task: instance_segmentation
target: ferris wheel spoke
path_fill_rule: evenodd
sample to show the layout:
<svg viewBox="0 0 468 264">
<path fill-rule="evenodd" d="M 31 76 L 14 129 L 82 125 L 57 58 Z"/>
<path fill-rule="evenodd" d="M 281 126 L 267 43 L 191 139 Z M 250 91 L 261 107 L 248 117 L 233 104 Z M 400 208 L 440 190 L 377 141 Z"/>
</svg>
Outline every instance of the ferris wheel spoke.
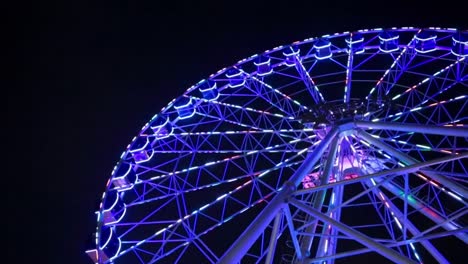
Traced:
<svg viewBox="0 0 468 264">
<path fill-rule="evenodd" d="M 369 129 L 383 129 L 396 131 L 418 133 L 422 133 L 440 135 L 460 137 L 468 137 L 468 129 L 461 127 L 434 126 L 431 126 L 416 124 L 391 123 L 387 122 L 375 122 L 359 121 L 355 121 L 356 128 Z"/>
<path fill-rule="evenodd" d="M 408 66 L 408 72 L 412 72 L 414 69 L 426 64 L 436 61 L 440 61 L 453 62 L 453 59 L 451 59 L 451 54 L 450 52 L 446 52 L 441 55 L 435 56 L 427 55 L 423 54 L 419 54 L 420 57 L 423 58 L 427 58 L 427 60 L 421 62 L 410 66 L 409 68 Z"/>
<path fill-rule="evenodd" d="M 235 108 L 221 105 L 206 104 L 199 107 L 200 111 L 196 112 L 196 115 L 202 117 L 202 121 L 207 120 L 211 121 L 216 120 L 218 123 L 217 127 L 230 125 L 229 130 L 237 130 L 246 128 L 256 130 L 269 130 L 274 129 L 278 130 L 285 129 L 295 129 L 291 122 L 294 118 L 290 117 L 286 118 L 280 115 L 268 116 L 239 108 Z M 200 123 L 191 125 L 194 126 L 199 127 Z M 188 126 L 183 128 L 187 130 Z"/>
<path fill-rule="evenodd" d="M 378 47 L 377 49 L 372 49 L 374 50 L 370 55 L 369 54 L 368 50 L 362 54 L 368 55 L 369 55 L 367 58 L 366 58 L 362 61 L 355 65 L 354 70 L 360 70 L 360 68 L 368 62 L 373 59 L 380 54 L 379 51 Z M 369 50 L 371 50 L 370 48 Z M 380 73 L 380 70 L 379 71 Z"/>
<path fill-rule="evenodd" d="M 260 178 L 272 171 L 290 167 L 299 163 L 296 159 L 300 157 L 304 151 L 301 151 L 290 157 L 281 159 L 282 161 L 272 166 L 272 169 L 266 169 L 253 171 L 248 168 L 254 168 L 256 164 L 249 164 L 244 160 L 240 159 L 238 163 L 236 163 L 232 160 L 226 163 L 222 169 L 226 171 L 230 167 L 244 168 L 243 170 L 243 174 L 237 175 L 224 175 L 219 178 L 207 168 L 199 168 L 191 174 L 186 174 L 186 177 L 179 177 L 177 172 L 170 175 L 184 183 L 184 190 L 176 190 L 170 187 L 164 187 L 164 180 L 168 186 L 169 182 L 167 177 L 162 179 L 162 182 L 159 177 L 157 183 L 153 182 L 154 180 L 148 180 L 139 182 L 138 185 L 144 184 L 143 187 L 147 186 L 142 193 L 138 194 L 137 199 L 133 202 L 128 204 L 129 208 L 131 206 L 154 201 L 164 199 L 182 194 L 216 187 L 244 179 L 248 179 L 252 177 L 257 177 L 256 180 L 261 181 Z M 212 177 L 212 183 L 207 183 L 206 179 L 202 181 L 198 180 L 202 177 L 207 178 L 208 176 Z M 265 184 L 266 187 L 272 190 L 277 188 L 277 186 Z M 145 197 L 151 193 L 151 197 L 157 196 L 153 198 Z M 276 185 L 279 184 L 281 177 L 279 177 Z M 256 156 L 253 160 L 259 160 Z M 160 194 L 155 195 L 155 191 Z"/>
<path fill-rule="evenodd" d="M 446 221 L 447 219 L 439 214 L 429 205 L 423 202 L 415 196 L 409 195 L 412 199 L 407 199 L 409 205 L 426 217 L 431 220 L 436 224 L 440 224 L 440 226 L 448 231 L 455 230 L 459 229 L 459 225 L 453 221 Z M 405 196 L 404 194 L 404 190 L 392 183 L 383 183 L 383 187 L 397 197 L 403 200 Z M 468 243 L 468 235 L 465 233 L 456 233 L 455 236 L 456 236 L 465 243 Z M 381 179 L 376 179 L 377 184 Z"/>
<path fill-rule="evenodd" d="M 468 209 L 466 208 L 462 208 L 457 211 L 452 213 L 451 215 L 447 215 L 447 218 L 443 221 L 436 224 L 429 228 L 428 228 L 422 232 L 419 233 L 417 237 L 423 237 L 432 234 L 430 233 L 438 228 L 439 228 L 448 223 L 453 222 L 458 219 L 459 219 L 468 214 Z M 459 230 L 454 230 L 457 231 Z"/>
<path fill-rule="evenodd" d="M 321 141 L 309 141 L 315 139 L 315 135 L 310 136 L 306 137 L 302 140 L 298 139 L 291 140 L 282 144 L 272 145 L 244 153 L 243 155 L 236 155 L 230 156 L 216 160 L 210 161 L 206 163 L 199 165 L 187 168 L 180 170 L 173 170 L 165 174 L 153 176 L 147 180 L 157 180 L 161 179 L 177 174 L 195 170 L 198 171 L 207 167 L 215 165 L 222 165 L 223 163 L 227 163 L 232 162 L 236 160 L 245 158 L 252 155 L 258 155 L 261 153 L 276 153 L 275 150 L 278 150 L 278 152 L 290 152 L 295 154 L 300 155 L 308 150 L 303 148 L 299 149 L 295 145 L 301 142 L 305 142 L 309 145 L 316 146 Z M 145 172 L 153 170 L 158 171 L 153 167 L 141 166 L 146 170 Z M 175 159 L 164 163 L 165 164 L 176 161 Z M 191 157 L 188 153 L 185 157 Z M 140 182 L 145 182 L 145 180 L 141 180 Z"/>
<path fill-rule="evenodd" d="M 188 132 L 183 132 L 175 134 L 173 139 L 162 141 L 156 141 L 151 150 L 156 153 L 184 153 L 188 152 L 197 153 L 244 153 L 266 148 L 270 146 L 285 146 L 282 148 L 266 149 L 266 152 L 276 152 L 273 150 L 286 150 L 285 143 L 298 139 L 302 141 L 307 139 L 307 131 L 291 130 L 283 130 L 277 131 L 269 129 L 270 130 L 242 131 L 208 132 L 196 132 L 192 133 Z M 293 147 L 291 150 L 295 151 Z"/>
<path fill-rule="evenodd" d="M 213 204 L 219 201 L 227 199 L 234 192 L 240 190 L 238 189 L 232 191 L 229 195 L 223 195 L 219 197 L 211 203 L 199 208 L 190 214 L 183 217 L 169 225 L 165 228 L 159 230 L 155 234 L 140 241 L 135 247 L 139 246 L 153 239 L 157 236 L 161 236 L 165 238 L 163 242 L 158 251 L 160 253 L 163 248 L 164 244 L 168 243 L 172 241 L 176 242 L 179 240 L 171 240 L 170 238 L 173 234 L 177 234 L 176 229 L 179 225 L 183 224 L 196 215 L 200 218 L 207 218 L 204 220 L 211 218 L 210 221 L 215 222 L 210 226 L 206 227 L 202 230 L 198 230 L 197 234 L 194 234 L 192 239 L 200 239 L 204 235 L 216 228 L 229 221 L 246 211 L 250 208 L 264 201 L 265 198 L 269 197 L 272 193 L 266 195 L 263 198 L 252 201 L 248 204 L 241 210 L 235 213 L 230 215 L 226 215 L 223 213 L 221 213 L 222 217 L 211 217 L 204 212 Z M 175 249 L 162 255 L 154 254 L 157 256 L 165 257 L 168 255 L 173 253 Z M 176 248 L 178 248 L 190 243 L 189 241 L 185 242 L 185 243 L 177 245 Z M 226 210 L 226 206 L 222 206 L 223 210 Z M 124 254 L 128 252 L 122 252 L 119 254 Z"/>
<path fill-rule="evenodd" d="M 416 38 L 416 34 L 420 32 L 420 29 L 411 40 L 402 50 L 396 58 L 394 57 L 394 61 L 390 66 L 384 73 L 382 77 L 378 80 L 374 87 L 370 90 L 369 95 L 365 98 L 369 99 L 373 92 L 377 89 L 378 93 L 378 96 L 383 96 L 388 94 L 392 88 L 398 81 L 412 62 L 415 57 L 417 53 L 415 52 L 411 46 Z M 393 56 L 393 53 L 390 54 Z"/>
<path fill-rule="evenodd" d="M 348 57 L 346 69 L 345 85 L 344 92 L 344 103 L 348 103 L 350 99 L 351 93 L 352 80 L 353 66 L 353 61 L 354 53 L 352 49 L 349 49 L 347 53 L 348 53 Z"/>
<path fill-rule="evenodd" d="M 441 94 L 445 91 L 460 83 L 455 81 L 442 88 L 440 88 L 438 92 L 428 97 L 425 96 L 426 99 L 415 105 L 410 108 L 409 111 L 403 112 L 398 113 L 391 116 L 397 116 L 411 113 L 416 111 L 425 110 L 422 108 L 436 107 L 441 109 L 450 120 L 455 120 L 461 116 L 464 112 L 466 107 L 466 100 L 467 96 L 466 94 L 457 96 L 446 100 L 436 101 L 435 97 Z M 445 104 L 454 102 L 465 98 L 465 104 L 458 110 L 454 113 L 451 114 L 447 110 Z M 445 122 L 439 118 L 435 118 L 434 122 L 443 123 L 441 122 Z M 429 104 L 430 99 L 433 103 Z M 455 115 L 452 117 L 453 114 Z"/>
<path fill-rule="evenodd" d="M 418 92 L 417 89 L 418 88 L 429 81 L 435 83 L 434 87 L 435 89 L 435 86 L 439 86 L 438 81 L 443 83 L 447 80 L 445 79 L 453 80 L 451 79 L 456 80 L 456 78 L 448 78 L 448 74 L 453 73 L 453 68 L 461 62 L 464 61 L 464 57 L 460 58 L 462 59 L 457 59 L 456 61 L 441 69 L 435 72 L 431 75 L 425 75 L 426 78 L 416 84 L 413 85 L 401 93 L 397 94 L 393 97 L 390 99 L 393 101 L 405 95 L 408 96 L 410 92 L 414 91 Z M 439 94 L 444 92 L 449 88 L 443 89 L 443 84 L 442 87 L 437 87 L 441 90 L 436 90 L 434 94 L 433 95 Z M 446 78 L 436 78 L 436 77 L 441 74 L 444 73 Z M 430 89 L 427 89 L 426 92 L 427 93 Z M 427 97 L 427 94 L 423 96 Z"/>
<path fill-rule="evenodd" d="M 425 104 L 420 103 L 408 109 L 398 112 L 394 114 L 390 114 L 384 117 L 380 118 L 376 118 L 372 119 L 373 122 L 380 121 L 384 121 L 390 119 L 394 119 L 391 121 L 396 121 L 400 119 L 416 113 L 421 113 L 428 109 L 435 109 L 428 113 L 431 115 L 426 118 L 426 125 L 430 122 L 434 124 L 438 124 L 442 123 L 439 117 L 434 115 L 441 111 L 451 120 L 455 120 L 460 117 L 460 116 L 464 111 L 466 107 L 464 106 L 461 107 L 460 110 L 455 113 L 456 115 L 452 117 L 450 113 L 448 113 L 446 109 L 446 105 L 450 103 L 458 103 L 457 101 L 464 99 L 468 97 L 467 95 L 461 95 L 459 96 L 438 102 L 432 103 L 429 104 L 427 100 L 425 100 Z M 457 83 L 453 83 L 450 87 L 456 84 Z"/>
<path fill-rule="evenodd" d="M 219 201 L 224 200 L 230 198 L 236 192 L 243 188 L 247 185 L 252 185 L 250 184 L 254 181 L 250 180 L 239 186 L 240 187 L 216 198 L 213 202 L 201 207 L 190 214 L 186 215 L 167 227 L 159 231 L 154 235 L 141 241 L 146 241 L 151 239 L 155 236 L 159 235 L 169 230 L 173 227 L 175 227 L 175 224 L 179 224 L 184 221 L 185 221 L 194 215 L 208 208 Z M 265 199 L 261 198 L 253 202 L 246 204 L 246 210 L 256 204 L 257 204 Z M 232 219 L 234 216 L 222 218 L 220 221 L 228 221 Z M 272 170 L 266 171 L 258 176 L 259 178 L 262 177 L 271 171 Z M 269 193 L 261 195 L 261 197 L 267 197 L 271 195 L 274 191 Z M 281 163 L 278 163 L 275 167 L 279 168 Z M 227 210 L 226 209 L 225 205 L 223 210 Z M 241 214 L 244 211 L 240 211 Z M 221 214 L 224 215 L 224 213 Z"/>
<path fill-rule="evenodd" d="M 303 105 L 298 101 L 293 99 L 279 90 L 273 87 L 267 83 L 255 77 L 251 77 L 251 80 L 244 85 L 251 91 L 256 94 L 262 99 L 266 102 L 271 105 L 272 108 L 277 108 L 283 113 L 290 117 L 296 116 L 296 113 L 302 110 L 307 109 L 307 107 Z"/>
<path fill-rule="evenodd" d="M 399 151 L 409 152 L 416 151 L 420 152 L 421 151 L 426 151 L 437 152 L 447 154 L 459 154 L 463 151 L 468 151 L 468 147 L 456 147 L 454 143 L 445 145 L 441 145 L 444 143 L 444 140 L 437 141 L 433 141 L 427 138 L 427 136 L 423 135 L 427 140 L 427 145 L 412 143 L 408 141 L 401 140 L 397 140 L 391 137 L 382 137 L 375 135 L 371 134 L 372 137 L 382 140 L 389 143 L 391 142 L 398 146 Z M 440 145 L 434 145 L 438 143 Z"/>
<path fill-rule="evenodd" d="M 192 96 L 190 97 L 194 99 L 205 103 L 210 103 L 224 106 L 225 107 L 230 107 L 241 110 L 245 113 L 253 112 L 260 115 L 263 115 L 276 118 L 281 118 L 285 119 L 292 120 L 292 116 L 287 116 L 277 113 L 273 113 L 263 110 L 259 110 L 252 107 L 241 106 L 236 104 L 223 102 L 221 101 L 214 100 L 210 101 L 202 98 L 194 97 L 196 96 Z M 250 103 L 254 101 L 257 98 L 253 97 Z M 249 103 L 246 104 L 249 105 Z"/>
<path fill-rule="evenodd" d="M 374 196 L 378 198 L 389 210 L 395 222 L 399 228 L 403 235 L 403 239 L 405 239 L 407 230 L 415 237 L 420 236 L 421 233 L 415 225 L 408 219 L 408 215 L 400 211 L 396 205 L 382 192 L 374 188 L 373 190 Z M 433 246 L 431 242 L 427 240 L 421 241 L 421 245 L 425 247 L 428 252 L 440 263 L 449 263 L 449 261 Z M 421 262 L 420 256 L 418 254 L 413 244 L 414 243 L 409 243 L 414 255 L 419 262 Z M 374 181 L 369 180 L 364 183 L 370 188 L 377 184 Z M 407 200 L 405 198 L 405 203 Z"/>
<path fill-rule="evenodd" d="M 295 54 L 294 58 L 296 70 L 297 70 L 306 87 L 314 101 L 316 103 L 324 102 L 325 100 L 322 94 L 307 70 L 303 64 L 300 58 L 296 55 Z"/>
</svg>

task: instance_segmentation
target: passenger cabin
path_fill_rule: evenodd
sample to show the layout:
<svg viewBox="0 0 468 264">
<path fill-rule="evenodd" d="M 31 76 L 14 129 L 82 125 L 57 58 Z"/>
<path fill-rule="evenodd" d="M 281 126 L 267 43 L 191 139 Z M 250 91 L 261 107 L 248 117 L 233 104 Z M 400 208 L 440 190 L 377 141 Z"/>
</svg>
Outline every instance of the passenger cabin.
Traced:
<svg viewBox="0 0 468 264">
<path fill-rule="evenodd" d="M 169 117 L 165 115 L 158 115 L 154 121 L 152 122 L 151 126 L 150 126 L 154 133 L 156 139 L 161 139 L 169 137 L 173 132 L 173 127 L 171 123 L 169 121 Z"/>
<path fill-rule="evenodd" d="M 129 150 L 134 160 L 137 164 L 145 162 L 151 159 L 153 155 L 153 153 L 149 138 L 150 137 L 138 137 L 132 145 L 131 149 Z"/>
<path fill-rule="evenodd" d="M 296 56 L 298 56 L 300 52 L 300 49 L 295 45 L 291 45 L 293 46 L 288 46 L 284 48 L 283 53 L 283 54 L 285 57 L 285 64 L 288 66 L 294 66 L 295 64 Z"/>
<path fill-rule="evenodd" d="M 116 190 L 121 191 L 127 190 L 133 188 L 133 186 L 137 179 L 137 175 L 133 168 L 133 165 L 128 163 L 121 163 L 115 172 L 114 177 L 113 175 L 112 183 L 114 186 Z"/>
<path fill-rule="evenodd" d="M 392 31 L 383 31 L 379 36 L 380 44 L 379 49 L 383 52 L 388 53 L 396 51 L 399 49 L 399 35 Z"/>
<path fill-rule="evenodd" d="M 242 73 L 239 69 L 233 67 L 233 68 L 228 69 L 225 75 L 229 80 L 229 84 L 228 86 L 232 88 L 235 88 L 243 86 L 245 83 L 245 79 Z"/>
<path fill-rule="evenodd" d="M 434 32 L 426 31 L 422 31 L 415 35 L 415 50 L 419 53 L 427 53 L 435 50 L 436 48 L 436 35 Z"/>
<path fill-rule="evenodd" d="M 268 57 L 261 55 L 256 58 L 254 62 L 255 66 L 257 66 L 257 74 L 260 76 L 264 76 L 269 74 L 272 73 L 273 70 L 271 66 L 271 59 Z"/>
<path fill-rule="evenodd" d="M 215 82 L 211 80 L 206 80 L 200 84 L 199 90 L 202 95 L 204 99 L 209 100 L 214 100 L 218 99 L 219 95 L 219 91 L 218 91 L 216 82 Z"/>
<path fill-rule="evenodd" d="M 192 117 L 195 113 L 195 108 L 191 97 L 187 97 L 183 96 L 177 99 L 174 103 L 174 108 L 176 109 L 179 116 L 179 119 L 186 119 Z"/>
<path fill-rule="evenodd" d="M 453 44 L 451 51 L 452 53 L 453 54 L 457 56 L 466 57 L 468 53 L 468 31 L 459 31 L 454 34 L 452 38 Z"/>
<path fill-rule="evenodd" d="M 103 207 L 103 223 L 104 225 L 108 225 L 117 223 L 121 221 L 125 215 L 126 211 L 126 207 L 125 203 L 121 200 L 120 196 L 120 192 L 116 190 L 112 190 L 107 192 Z"/>
<path fill-rule="evenodd" d="M 315 51 L 314 55 L 317 60 L 321 60 L 329 58 L 332 56 L 331 47 L 331 43 L 328 39 L 322 38 L 315 42 L 313 46 L 315 50 Z"/>
</svg>

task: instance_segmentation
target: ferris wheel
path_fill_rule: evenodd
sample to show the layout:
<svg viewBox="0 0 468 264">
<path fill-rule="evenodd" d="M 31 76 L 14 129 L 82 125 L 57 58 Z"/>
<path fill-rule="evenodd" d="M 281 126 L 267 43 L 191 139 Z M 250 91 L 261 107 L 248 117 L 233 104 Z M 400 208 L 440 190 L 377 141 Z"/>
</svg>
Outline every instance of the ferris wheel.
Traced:
<svg viewBox="0 0 468 264">
<path fill-rule="evenodd" d="M 173 100 L 149 121 L 123 152 L 109 179 L 99 208 L 94 244 L 87 253 L 95 263 L 332 263 L 360 261 L 365 258 L 399 263 L 450 262 L 457 247 L 465 247 L 468 242 L 468 69 L 466 58 L 468 51 L 468 32 L 456 29 L 403 27 L 339 33 L 299 41 L 251 56 L 204 79 Z"/>
</svg>

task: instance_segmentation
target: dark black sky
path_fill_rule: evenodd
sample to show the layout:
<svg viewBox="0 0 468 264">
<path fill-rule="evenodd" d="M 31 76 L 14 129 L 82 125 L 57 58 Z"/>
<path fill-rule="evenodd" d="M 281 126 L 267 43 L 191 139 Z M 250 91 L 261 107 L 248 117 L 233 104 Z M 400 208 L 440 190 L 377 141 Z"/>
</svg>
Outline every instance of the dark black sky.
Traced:
<svg viewBox="0 0 468 264">
<path fill-rule="evenodd" d="M 95 212 L 108 177 L 121 152 L 147 121 L 173 98 L 179 95 L 194 83 L 223 67 L 231 65 L 240 59 L 276 46 L 305 38 L 324 34 L 364 28 L 399 26 L 434 26 L 468 28 L 460 2 L 430 7 L 430 3 L 408 6 L 403 2 L 379 1 L 342 4 L 331 0 L 307 5 L 299 2 L 271 0 L 260 3 L 229 1 L 200 4 L 194 1 L 159 1 L 122 3 L 118 1 L 67 1 L 26 3 L 15 10 L 16 44 L 17 56 L 14 69 L 16 84 L 7 100 L 8 128 L 12 128 L 13 137 L 3 137 L 8 144 L 7 157 L 8 174 L 4 175 L 4 188 L 8 188 L 7 209 L 9 242 L 8 257 L 16 263 L 90 263 L 84 254 L 86 238 L 95 230 Z"/>
</svg>

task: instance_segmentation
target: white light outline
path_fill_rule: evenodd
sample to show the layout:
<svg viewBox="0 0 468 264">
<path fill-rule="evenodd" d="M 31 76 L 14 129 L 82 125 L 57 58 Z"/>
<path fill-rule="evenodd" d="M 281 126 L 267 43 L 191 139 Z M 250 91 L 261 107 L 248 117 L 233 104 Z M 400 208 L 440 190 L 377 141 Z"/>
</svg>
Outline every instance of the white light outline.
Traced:
<svg viewBox="0 0 468 264">
<path fill-rule="evenodd" d="M 192 112 L 188 115 L 181 115 L 181 112 L 179 112 L 179 119 L 182 120 L 190 118 L 194 116 L 196 111 L 195 112 L 195 108 L 191 108 L 192 110 Z M 186 109 L 187 111 L 190 109 Z"/>
<path fill-rule="evenodd" d="M 255 60 L 254 64 L 255 66 L 259 66 L 263 65 L 268 64 L 271 62 L 271 58 L 268 58 L 268 60 L 263 62 L 258 62 L 258 64 Z"/>
<path fill-rule="evenodd" d="M 118 193 L 116 191 L 116 198 L 112 205 L 111 204 L 110 208 L 102 210 L 104 211 L 102 212 L 108 212 L 112 210 L 114 208 L 117 203 L 119 199 L 120 198 Z M 106 198 L 107 201 L 108 197 L 108 195 Z"/>
<path fill-rule="evenodd" d="M 209 81 L 210 82 L 209 80 L 205 82 L 204 83 L 208 84 L 208 87 L 205 89 L 201 87 L 199 87 L 200 92 L 202 92 L 203 93 L 217 88 L 217 84 L 214 80 L 213 82 L 212 80 L 213 84 L 212 86 L 209 86 Z"/>
<path fill-rule="evenodd" d="M 129 150 L 133 155 L 135 152 L 139 152 L 144 151 L 147 146 L 148 146 L 149 142 L 149 138 L 147 136 L 144 146 L 138 149 Z"/>
<path fill-rule="evenodd" d="M 126 171 L 124 175 L 120 176 L 114 176 L 113 180 L 118 180 L 123 179 L 129 174 L 132 169 L 133 169 L 132 164 L 126 163 L 123 163 L 121 166 L 120 164 L 119 171 L 121 167 L 123 164 L 125 164 L 129 165 L 129 167 L 127 171 Z"/>
<path fill-rule="evenodd" d="M 179 97 L 182 98 L 187 98 L 190 100 L 184 105 L 178 105 L 174 104 L 174 108 L 178 110 L 184 108 L 188 107 L 192 105 L 192 98 L 190 97 Z"/>
<path fill-rule="evenodd" d="M 151 151 L 151 155 L 148 155 L 150 156 L 146 159 L 137 161 L 135 159 L 135 163 L 137 164 L 140 164 L 146 162 L 152 158 L 154 154 L 154 151 L 153 150 L 149 150 Z M 144 152 L 147 154 L 149 152 L 147 151 L 141 151 Z M 139 155 L 141 153 L 140 151 Z"/>
<path fill-rule="evenodd" d="M 106 225 L 110 225 L 120 222 L 124 217 L 126 213 L 126 208 L 127 208 L 124 202 L 124 207 L 123 212 L 119 218 L 113 221 L 107 222 L 103 224 Z M 113 214 L 112 216 L 114 216 Z"/>
</svg>

